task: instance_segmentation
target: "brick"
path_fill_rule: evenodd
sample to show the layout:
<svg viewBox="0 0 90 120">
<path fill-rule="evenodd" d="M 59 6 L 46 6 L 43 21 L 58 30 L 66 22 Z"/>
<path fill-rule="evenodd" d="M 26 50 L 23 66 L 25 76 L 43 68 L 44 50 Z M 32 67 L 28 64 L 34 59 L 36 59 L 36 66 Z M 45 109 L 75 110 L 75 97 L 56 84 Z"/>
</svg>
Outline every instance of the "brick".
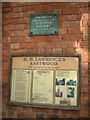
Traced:
<svg viewBox="0 0 90 120">
<path fill-rule="evenodd" d="M 4 98 L 4 102 L 2 102 L 2 109 L 4 110 L 8 110 L 8 105 L 6 105 L 8 100 L 7 99 L 6 97 L 1 97 Z"/>
<path fill-rule="evenodd" d="M 84 55 L 82 58 L 83 63 L 84 62 L 88 62 L 88 55 Z"/>
<path fill-rule="evenodd" d="M 7 7 L 9 7 L 10 6 L 8 2 L 3 2 L 2 4 L 2 8 Z"/>
<path fill-rule="evenodd" d="M 83 63 L 82 65 L 82 69 L 85 70 L 87 70 L 89 66 L 89 64 L 87 63 Z"/>
<path fill-rule="evenodd" d="M 90 71 L 90 62 L 88 62 L 88 68 Z"/>
<path fill-rule="evenodd" d="M 26 36 L 30 33 L 29 32 L 28 30 L 22 30 L 24 31 L 20 31 L 21 36 Z"/>
<path fill-rule="evenodd" d="M 35 13 L 42 13 L 46 12 L 47 14 L 48 10 L 47 11 L 43 11 L 39 8 L 41 8 L 41 5 L 38 5 L 38 7 L 36 6 L 33 7 L 35 8 L 31 9 L 35 11 Z"/>
<path fill-rule="evenodd" d="M 10 31 L 3 31 L 2 34 L 3 37 L 8 37 L 12 35 L 12 32 Z"/>
<path fill-rule="evenodd" d="M 79 114 L 79 116 L 85 118 L 83 117 L 88 117 L 88 110 L 81 110 Z"/>
<path fill-rule="evenodd" d="M 88 20 L 89 19 L 89 15 L 90 14 L 86 13 L 82 15 L 82 19 L 84 20 Z"/>
<path fill-rule="evenodd" d="M 8 113 L 9 118 L 17 118 L 17 111 L 15 110 L 9 110 Z"/>
<path fill-rule="evenodd" d="M 50 11 L 50 8 L 48 4 L 44 5 L 46 4 L 42 5 L 40 5 L 40 11 L 45 12 L 46 11 Z"/>
<path fill-rule="evenodd" d="M 53 54 L 58 54 L 62 53 L 62 48 L 55 48 L 57 49 L 53 49 Z"/>
<path fill-rule="evenodd" d="M 59 34 L 67 34 L 67 29 L 65 28 L 60 28 L 59 30 Z"/>
<path fill-rule="evenodd" d="M 31 5 L 36 4 L 33 2 L 22 2 L 21 1 L 20 6 L 26 6 L 29 5 L 27 6 Z M 35 3 L 37 4 L 37 2 Z"/>
<path fill-rule="evenodd" d="M 26 49 L 24 48 L 28 49 L 31 49 L 38 48 L 38 44 L 36 43 L 21 43 L 20 46 L 21 49 Z"/>
<path fill-rule="evenodd" d="M 2 59 L 2 50 L 0 50 L 0 59 Z"/>
<path fill-rule="evenodd" d="M 83 79 L 81 83 L 82 88 L 85 87 L 89 86 L 88 85 L 88 81 L 87 77 L 83 76 L 82 79 Z M 86 81 L 85 82 L 85 80 L 86 80 Z"/>
<path fill-rule="evenodd" d="M 19 24 L 17 25 L 22 24 L 29 24 L 29 18 L 24 16 L 22 18 L 20 17 L 21 18 L 16 18 L 12 19 L 12 24 Z M 18 21 L 18 22 L 17 23 L 17 21 Z"/>
<path fill-rule="evenodd" d="M 38 50 L 36 49 L 21 49 L 17 50 L 11 50 L 11 54 L 17 54 L 15 53 L 20 54 L 30 54 L 28 55 L 33 54 L 38 54 Z"/>
<path fill-rule="evenodd" d="M 89 22 L 87 21 L 89 20 L 83 20 L 82 23 L 83 28 L 84 27 L 88 27 Z"/>
<path fill-rule="evenodd" d="M 82 27 L 80 28 L 82 33 L 85 34 L 87 34 L 89 31 L 88 27 Z"/>
<path fill-rule="evenodd" d="M 77 20 L 77 19 L 76 15 L 67 15 L 67 20 Z"/>
<path fill-rule="evenodd" d="M 0 43 L 0 51 L 2 48 L 2 43 Z"/>
<path fill-rule="evenodd" d="M 12 31 L 12 35 L 10 36 L 20 36 L 21 35 L 20 31 Z"/>
<path fill-rule="evenodd" d="M 81 13 L 80 15 L 79 13 L 77 16 L 76 14 L 77 20 L 78 21 L 80 21 L 82 17 Z"/>
<path fill-rule="evenodd" d="M 76 53 L 81 54 L 83 54 L 85 51 L 80 47 L 78 47 L 75 49 Z M 85 62 L 87 61 L 82 61 Z"/>
<path fill-rule="evenodd" d="M 3 110 L 2 113 L 2 118 L 8 118 L 8 110 Z"/>
<path fill-rule="evenodd" d="M 18 24 L 19 24 L 19 20 L 22 19 L 21 17 L 19 18 L 12 18 L 12 24 Z M 17 22 L 18 20 L 18 23 Z"/>
<path fill-rule="evenodd" d="M 88 103 L 85 99 L 84 101 L 82 97 L 81 102 L 81 109 L 83 109 L 87 110 L 88 108 L 88 104 L 86 103 Z M 82 101 L 83 101 L 83 102 L 82 103 Z"/>
<path fill-rule="evenodd" d="M 87 40 L 86 41 L 89 39 L 88 38 L 88 34 L 83 34 L 83 41 Z"/>
<path fill-rule="evenodd" d="M 88 25 L 90 28 L 90 21 L 88 19 Z"/>
<path fill-rule="evenodd" d="M 75 52 L 74 48 L 64 48 L 62 52 L 64 54 L 75 54 Z"/>
<path fill-rule="evenodd" d="M 12 2 L 14 3 L 10 2 L 8 6 L 11 7 L 16 7 L 20 6 L 20 3 L 16 2 Z"/>
<path fill-rule="evenodd" d="M 50 117 L 52 119 L 58 119 L 58 114 L 54 113 L 52 113 Z"/>
<path fill-rule="evenodd" d="M 4 43 L 3 45 L 2 43 L 2 48 L 3 50 L 10 49 L 10 44 L 8 43 Z"/>
<path fill-rule="evenodd" d="M 24 5 L 22 6 L 27 5 L 37 5 L 46 4 L 46 2 L 43 3 L 39 2 L 34 2 L 30 1 L 32 2 L 21 2 L 21 5 Z M 50 4 L 49 2 L 48 4 Z"/>
<path fill-rule="evenodd" d="M 88 47 L 88 41 L 82 41 L 80 44 L 80 45 L 83 49 L 84 46 Z"/>
<path fill-rule="evenodd" d="M 59 20 L 62 21 L 66 21 L 67 20 L 67 16 L 65 15 L 60 15 L 60 16 Z"/>
<path fill-rule="evenodd" d="M 80 24 L 80 21 L 63 21 L 62 23 L 62 27 L 67 27 L 65 28 L 69 27 L 74 28 L 79 28 Z"/>
<path fill-rule="evenodd" d="M 87 15 L 88 11 L 88 7 L 83 7 L 81 8 L 80 9 L 80 13 L 84 13 L 85 14 L 86 13 Z"/>
<path fill-rule="evenodd" d="M 88 7 L 88 2 L 77 2 L 77 7 Z"/>
<path fill-rule="evenodd" d="M 9 69 L 10 65 L 9 67 L 10 64 L 7 62 L 3 62 L 2 67 L 4 69 Z"/>
<path fill-rule="evenodd" d="M 24 30 L 26 25 L 27 24 L 18 24 L 20 25 L 16 25 L 16 29 L 19 30 Z"/>
<path fill-rule="evenodd" d="M 33 42 L 49 42 L 54 41 L 52 42 L 57 41 L 59 41 L 57 42 L 62 41 L 62 35 L 58 35 L 56 36 L 34 36 L 31 38 L 35 41 Z"/>
<path fill-rule="evenodd" d="M 64 16 L 65 15 L 69 15 L 72 14 L 70 15 L 75 14 L 79 14 L 80 13 L 79 9 L 73 8 L 69 8 L 71 9 L 64 8 L 63 11 Z"/>
<path fill-rule="evenodd" d="M 82 36 L 80 35 L 63 35 L 63 40 L 68 41 L 76 41 L 81 40 Z"/>
<path fill-rule="evenodd" d="M 68 45 L 67 43 L 68 48 L 75 48 L 75 42 L 73 41 L 68 41 Z"/>
<path fill-rule="evenodd" d="M 74 118 L 79 118 L 79 112 L 77 111 L 70 111 L 71 113 L 71 117 Z"/>
<path fill-rule="evenodd" d="M 21 111 L 23 110 L 23 106 L 8 106 L 9 110 L 18 112 L 18 108 L 20 112 Z M 26 111 L 25 109 L 24 111 Z"/>
<path fill-rule="evenodd" d="M 21 42 L 19 43 L 24 42 L 32 42 L 33 40 L 31 37 L 27 36 L 23 37 L 25 36 L 15 37 L 17 36 L 13 37 L 10 37 L 6 38 L 8 37 L 3 38 L 3 42 L 8 42 L 6 41 L 14 43 L 17 42 L 15 43 Z"/>
<path fill-rule="evenodd" d="M 69 118 L 67 114 L 62 114 L 62 118 L 59 114 L 58 118 L 64 119 L 71 118 L 71 115 L 69 115 Z"/>
<path fill-rule="evenodd" d="M 23 12 L 30 11 L 34 10 L 34 6 L 22 6 L 21 11 Z M 40 9 L 39 7 L 38 9 Z"/>
<path fill-rule="evenodd" d="M 12 23 L 12 19 L 8 18 L 4 18 L 3 16 L 2 21 L 5 21 L 2 23 L 3 25 L 7 24 L 11 24 Z"/>
<path fill-rule="evenodd" d="M 7 14 L 5 12 L 3 15 L 4 18 L 10 18 L 8 19 L 15 18 L 20 18 L 20 16 L 21 18 L 20 13 L 15 13 L 11 12 Z"/>
<path fill-rule="evenodd" d="M 5 12 L 12 12 L 13 10 L 13 8 L 9 7 L 4 7 L 2 10 L 3 14 Z"/>
<path fill-rule="evenodd" d="M 7 70 L 9 69 L 3 68 L 2 69 L 2 77 L 4 75 L 8 76 L 9 71 Z"/>
<path fill-rule="evenodd" d="M 22 18 L 23 19 L 20 18 L 18 22 L 21 24 L 25 23 L 23 24 L 29 24 L 29 18 L 28 17 L 24 18 L 26 17 Z"/>
<path fill-rule="evenodd" d="M 87 77 L 88 75 L 88 70 L 84 70 L 82 71 L 83 77 Z"/>
<path fill-rule="evenodd" d="M 85 46 L 81 47 L 83 50 L 82 56 L 87 55 L 88 55 L 88 61 L 89 59 L 88 50 L 88 46 Z"/>
<path fill-rule="evenodd" d="M 68 34 L 80 35 L 81 33 L 80 29 L 76 28 L 78 29 L 72 28 L 68 28 Z"/>
<path fill-rule="evenodd" d="M 10 54 L 10 50 L 2 50 L 2 56 L 6 56 Z"/>
<path fill-rule="evenodd" d="M 4 37 L 3 35 L 2 41 L 3 43 L 8 42 L 10 42 L 10 39 L 12 38 L 8 37 Z"/>
<path fill-rule="evenodd" d="M 13 12 L 21 12 L 21 7 L 13 7 Z"/>
<path fill-rule="evenodd" d="M 33 114 L 34 113 L 38 113 L 36 112 L 41 113 L 42 112 L 43 113 L 47 113 L 51 112 L 51 110 L 46 108 L 47 109 L 41 108 L 43 109 L 37 108 L 36 108 L 32 109 Z"/>
<path fill-rule="evenodd" d="M 70 111 L 64 110 L 65 111 L 60 112 L 65 115 L 66 114 L 70 114 Z"/>
<path fill-rule="evenodd" d="M 21 110 L 26 111 L 31 111 L 32 113 L 32 108 L 31 107 L 23 106 L 22 105 Z M 17 109 L 17 111 L 20 106 L 18 108 L 18 105 L 16 109 Z"/>
<path fill-rule="evenodd" d="M 16 25 L 8 24 L 9 25 L 4 25 L 3 28 L 3 30 L 18 30 L 16 28 L 18 27 Z"/>
<path fill-rule="evenodd" d="M 85 88 L 85 86 L 82 87 L 81 91 L 85 93 L 88 92 L 88 84 Z M 84 98 L 83 96 L 83 99 L 88 99 L 86 97 Z"/>
<path fill-rule="evenodd" d="M 4 75 L 2 78 L 2 84 L 7 84 L 8 83 L 9 75 Z"/>
<path fill-rule="evenodd" d="M 57 2 L 59 3 L 54 3 L 53 7 L 54 9 L 61 8 L 71 8 L 76 7 L 76 3 L 72 2 L 68 3 L 70 2 Z"/>
<path fill-rule="evenodd" d="M 43 49 L 38 48 L 38 54 L 48 54 L 48 55 L 53 53 L 53 50 L 51 49 L 47 49 L 41 48 Z"/>
<path fill-rule="evenodd" d="M 88 29 L 89 37 L 90 35 L 90 27 L 89 25 Z M 86 27 L 85 26 L 85 28 L 86 28 Z"/>
<path fill-rule="evenodd" d="M 59 47 L 63 48 L 67 48 L 67 42 L 41 42 L 43 43 L 38 43 L 38 48 L 48 49 L 52 48 L 50 49 L 57 48 L 61 48 Z"/>
<path fill-rule="evenodd" d="M 33 117 L 35 113 L 33 113 L 30 111 L 20 111 L 18 112 L 17 113 L 17 117 L 20 118 L 33 118 Z M 35 118 L 35 117 L 34 116 L 34 118 Z"/>
<path fill-rule="evenodd" d="M 90 10 L 89 8 L 88 18 L 90 21 Z"/>
<path fill-rule="evenodd" d="M 28 17 L 29 18 L 31 14 L 36 14 L 36 13 L 33 9 L 32 11 L 20 12 L 20 18 Z"/>
<path fill-rule="evenodd" d="M 11 45 L 11 49 L 19 49 L 19 43 L 12 43 Z"/>
<path fill-rule="evenodd" d="M 1 109 L 2 98 L 0 95 L 0 107 Z M 1 89 L 0 91 L 1 93 Z M 0 114 L 1 116 L 1 112 Z M 1 87 L 1 86 L 0 85 L 0 87 Z"/>
<path fill-rule="evenodd" d="M 2 96 L 4 97 L 8 97 L 9 93 L 8 91 L 8 87 L 4 84 L 3 86 L 2 84 Z"/>
<path fill-rule="evenodd" d="M 62 14 L 62 9 L 58 8 L 60 9 L 54 9 L 54 12 L 58 12 L 59 15 L 60 13 L 60 19 Z M 52 7 L 52 9 L 53 9 L 53 8 Z"/>
</svg>

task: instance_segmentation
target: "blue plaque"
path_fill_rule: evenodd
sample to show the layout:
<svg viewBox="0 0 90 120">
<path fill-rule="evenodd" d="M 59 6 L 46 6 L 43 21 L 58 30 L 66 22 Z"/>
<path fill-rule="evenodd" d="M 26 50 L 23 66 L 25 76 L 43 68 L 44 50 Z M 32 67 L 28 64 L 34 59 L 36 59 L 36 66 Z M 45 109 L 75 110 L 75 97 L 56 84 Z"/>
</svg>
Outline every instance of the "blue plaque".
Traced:
<svg viewBox="0 0 90 120">
<path fill-rule="evenodd" d="M 43 14 L 35 14 L 31 15 L 30 20 L 30 35 L 34 36 L 35 35 L 57 35 L 58 33 L 58 14 L 56 13 L 45 13 Z"/>
</svg>

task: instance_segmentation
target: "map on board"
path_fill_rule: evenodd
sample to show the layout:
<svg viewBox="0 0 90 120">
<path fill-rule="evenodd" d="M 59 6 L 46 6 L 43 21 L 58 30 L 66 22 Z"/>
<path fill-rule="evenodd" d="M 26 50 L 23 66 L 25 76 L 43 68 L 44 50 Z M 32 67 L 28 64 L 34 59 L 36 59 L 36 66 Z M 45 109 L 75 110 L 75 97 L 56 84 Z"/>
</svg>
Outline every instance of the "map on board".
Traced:
<svg viewBox="0 0 90 120">
<path fill-rule="evenodd" d="M 34 70 L 33 73 L 33 80 L 34 78 L 33 84 L 33 88 L 32 93 L 33 91 L 32 96 L 32 101 L 36 103 L 43 103 L 52 104 L 53 100 L 53 71 L 51 70 Z"/>
</svg>

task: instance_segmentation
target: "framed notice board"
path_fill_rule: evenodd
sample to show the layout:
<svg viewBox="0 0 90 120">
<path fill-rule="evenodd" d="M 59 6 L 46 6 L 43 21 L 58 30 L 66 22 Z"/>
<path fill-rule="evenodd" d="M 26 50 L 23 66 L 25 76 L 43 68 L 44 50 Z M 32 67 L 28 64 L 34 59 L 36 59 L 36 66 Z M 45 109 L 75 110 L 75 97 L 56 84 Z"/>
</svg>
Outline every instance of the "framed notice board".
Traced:
<svg viewBox="0 0 90 120">
<path fill-rule="evenodd" d="M 39 107 L 49 107 L 56 108 L 69 109 L 73 109 L 78 110 L 80 105 L 79 106 L 80 88 L 80 77 L 81 79 L 80 72 L 80 55 L 67 55 L 49 56 L 45 56 L 41 55 L 41 56 L 18 55 L 16 56 L 11 56 L 11 65 L 10 84 L 10 104 L 17 105 L 23 105 Z"/>
</svg>

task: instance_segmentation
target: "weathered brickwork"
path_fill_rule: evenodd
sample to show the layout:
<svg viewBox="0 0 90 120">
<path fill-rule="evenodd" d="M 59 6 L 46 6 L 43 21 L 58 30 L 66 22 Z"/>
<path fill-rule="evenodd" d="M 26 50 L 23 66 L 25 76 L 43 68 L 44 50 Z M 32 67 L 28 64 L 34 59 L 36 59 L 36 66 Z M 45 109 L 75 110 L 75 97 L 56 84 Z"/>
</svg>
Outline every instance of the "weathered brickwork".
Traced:
<svg viewBox="0 0 90 120">
<path fill-rule="evenodd" d="M 0 1 L 0 119 L 2 115 L 2 3 Z"/>
<path fill-rule="evenodd" d="M 88 61 L 89 59 L 88 66 L 88 83 L 89 81 L 88 85 L 89 89 L 88 88 L 89 94 L 88 92 L 89 96 L 89 100 L 88 98 L 89 101 L 88 103 L 89 109 L 89 118 L 90 116 L 90 86 L 89 88 L 90 84 L 90 44 L 89 46 L 90 42 L 90 1 L 89 4 L 89 8 L 88 12 L 89 10 L 88 14 L 89 13 L 88 17 L 89 15 L 88 19 L 89 23 L 88 28 L 88 46 L 89 44 L 88 49 L 88 54 L 89 56 Z"/>
<path fill-rule="evenodd" d="M 3 24 L 2 29 L 3 27 L 2 36 L 3 34 L 2 45 L 2 89 L 2 105 L 3 115 L 2 113 L 3 118 L 36 118 L 36 115 L 39 119 L 40 115 L 45 118 L 88 118 L 89 116 L 90 103 L 89 96 L 88 88 L 90 84 L 90 80 L 88 80 L 88 32 L 90 24 L 88 20 L 89 15 L 88 12 L 88 3 L 84 2 L 80 3 L 74 2 L 68 3 L 64 2 L 52 3 L 54 2 L 48 3 L 41 3 L 37 2 L 39 3 L 10 2 L 11 3 L 7 2 L 2 4 L 2 18 Z M 60 109 L 40 108 L 35 108 L 18 106 L 14 106 L 8 105 L 9 93 L 9 79 L 10 59 L 10 55 L 13 54 L 36 54 L 38 55 L 43 54 L 47 55 L 52 54 L 52 55 L 59 54 L 81 54 L 82 60 L 82 77 L 80 86 L 81 90 L 80 104 L 81 107 L 79 111 L 65 110 Z M 29 29 L 30 15 L 34 13 L 47 13 L 50 12 L 58 12 L 59 15 L 58 20 L 59 34 L 54 36 L 48 35 L 50 36 L 29 36 Z M 89 72 L 90 70 L 90 63 L 89 65 Z"/>
</svg>

